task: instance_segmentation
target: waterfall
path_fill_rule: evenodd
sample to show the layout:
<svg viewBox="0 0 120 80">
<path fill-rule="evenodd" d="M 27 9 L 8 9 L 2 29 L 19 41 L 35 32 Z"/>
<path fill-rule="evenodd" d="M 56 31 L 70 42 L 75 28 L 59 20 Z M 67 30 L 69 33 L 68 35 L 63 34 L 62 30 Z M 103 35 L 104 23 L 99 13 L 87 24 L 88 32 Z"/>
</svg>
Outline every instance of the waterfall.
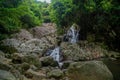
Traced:
<svg viewBox="0 0 120 80">
<path fill-rule="evenodd" d="M 60 47 L 56 47 L 51 53 L 50 56 L 53 57 L 54 60 L 58 62 L 60 61 L 60 53 L 59 55 L 60 51 Z"/>
<path fill-rule="evenodd" d="M 72 25 L 68 31 L 67 33 L 68 39 L 69 42 L 72 43 L 76 43 L 78 40 L 79 31 L 75 29 L 76 28 Z"/>
<path fill-rule="evenodd" d="M 61 62 L 60 61 L 60 47 L 56 47 L 55 49 L 50 51 L 50 53 L 46 53 L 50 55 L 48 56 L 51 56 L 54 60 L 58 62 L 59 66 L 60 67 L 61 67 L 63 63 Z"/>
<path fill-rule="evenodd" d="M 80 31 L 75 28 L 76 26 L 73 24 L 67 32 L 67 35 L 66 33 L 65 38 L 71 43 L 76 43 L 78 40 L 79 32 Z M 46 54 L 50 56 L 56 61 L 58 62 L 60 68 L 61 66 L 62 68 L 63 62 L 60 62 L 60 57 L 61 59 L 60 52 L 60 46 L 59 48 L 60 44 L 59 46 L 52 50 L 49 50 Z"/>
</svg>

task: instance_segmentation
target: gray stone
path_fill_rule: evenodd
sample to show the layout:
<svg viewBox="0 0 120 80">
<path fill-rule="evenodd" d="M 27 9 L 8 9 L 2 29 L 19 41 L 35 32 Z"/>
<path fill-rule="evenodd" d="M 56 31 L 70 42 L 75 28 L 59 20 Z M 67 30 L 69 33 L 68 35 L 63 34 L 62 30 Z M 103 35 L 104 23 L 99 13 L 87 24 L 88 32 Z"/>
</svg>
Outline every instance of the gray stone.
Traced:
<svg viewBox="0 0 120 80">
<path fill-rule="evenodd" d="M 17 80 L 13 75 L 13 74 L 7 71 L 1 70 L 0 71 L 0 80 Z"/>
<path fill-rule="evenodd" d="M 34 55 L 28 55 L 24 56 L 23 62 L 29 63 L 30 65 L 34 65 L 38 68 L 42 68 L 40 67 L 42 66 L 40 60 L 39 62 L 39 57 Z"/>
<path fill-rule="evenodd" d="M 77 61 L 86 60 L 90 60 L 102 57 L 106 56 L 104 54 L 104 50 L 98 46 L 94 45 L 94 47 L 91 47 L 89 43 L 89 45 L 85 44 L 83 45 L 85 46 L 80 46 L 82 45 L 75 43 L 77 44 L 66 43 L 68 42 L 62 42 L 61 45 L 61 49 L 63 54 L 62 54 L 64 59 L 67 60 Z"/>
<path fill-rule="evenodd" d="M 53 67 L 58 65 L 58 64 L 52 57 L 48 56 L 44 57 L 41 57 L 40 60 L 42 64 L 42 66 L 53 66 Z"/>
<path fill-rule="evenodd" d="M 50 78 L 59 78 L 59 79 L 63 77 L 63 72 L 59 69 L 55 69 L 47 73 L 47 76 Z"/>
<path fill-rule="evenodd" d="M 30 70 L 26 71 L 25 76 L 28 78 L 30 78 L 34 80 L 41 80 L 47 77 L 46 76 L 44 73 L 42 73 L 31 70 L 33 69 L 28 69 Z"/>
<path fill-rule="evenodd" d="M 0 61 L 0 69 L 8 71 L 13 68 L 12 67 L 12 66 L 3 62 Z"/>
<path fill-rule="evenodd" d="M 67 73 L 69 80 L 113 80 L 113 75 L 112 74 L 103 62 L 99 61 L 87 61 L 85 62 L 77 62 L 71 63 L 68 69 Z"/>
</svg>

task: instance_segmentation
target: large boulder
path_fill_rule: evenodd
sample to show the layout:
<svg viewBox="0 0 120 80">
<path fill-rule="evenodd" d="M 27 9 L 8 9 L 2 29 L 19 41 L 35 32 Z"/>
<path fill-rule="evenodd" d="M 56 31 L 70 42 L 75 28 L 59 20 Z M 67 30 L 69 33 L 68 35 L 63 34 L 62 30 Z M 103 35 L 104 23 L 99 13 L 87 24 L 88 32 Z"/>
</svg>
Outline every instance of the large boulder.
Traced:
<svg viewBox="0 0 120 80">
<path fill-rule="evenodd" d="M 24 29 L 21 29 L 20 32 L 15 34 L 14 37 L 15 38 L 19 40 L 26 41 L 24 40 L 29 40 L 33 38 L 33 35 L 28 31 Z"/>
<path fill-rule="evenodd" d="M 26 66 L 28 67 L 28 65 L 33 65 L 37 67 L 37 69 L 40 69 L 41 68 L 41 62 L 39 61 L 39 57 L 36 55 L 35 54 L 29 54 L 29 55 L 28 54 L 24 54 L 24 55 L 22 53 L 15 53 L 12 55 L 12 61 L 14 64 L 21 64 L 22 65 L 23 64 L 23 68 L 25 66 L 26 69 Z M 27 65 L 27 64 L 29 64 Z M 25 64 L 24 64 L 25 63 Z"/>
<path fill-rule="evenodd" d="M 50 56 L 44 56 L 46 57 L 42 57 L 41 56 L 40 61 L 42 64 L 42 66 L 53 66 L 54 67 L 58 65 L 57 61 L 56 61 Z"/>
<path fill-rule="evenodd" d="M 77 62 L 71 63 L 68 69 L 67 73 L 69 80 L 113 80 L 113 75 L 112 74 L 106 66 L 102 61 L 87 61 L 85 62 Z"/>
<path fill-rule="evenodd" d="M 17 80 L 12 73 L 8 72 L 9 71 L 0 70 L 0 80 Z"/>
<path fill-rule="evenodd" d="M 43 37 L 47 35 L 54 34 L 56 31 L 55 26 L 56 25 L 52 24 L 47 23 L 49 24 L 44 24 L 40 27 L 36 27 L 31 29 L 31 31 L 35 38 L 39 38 L 39 40 L 42 36 Z"/>
<path fill-rule="evenodd" d="M 11 59 L 9 59 L 5 58 L 5 52 L 4 54 L 1 50 L 0 52 L 0 69 L 3 70 L 9 71 L 9 70 L 13 68 L 10 64 L 11 63 Z"/>
<path fill-rule="evenodd" d="M 25 75 L 26 77 L 31 79 L 34 80 L 41 80 L 46 78 L 46 74 L 34 71 L 32 69 L 28 69 L 30 70 L 26 71 Z"/>
<path fill-rule="evenodd" d="M 79 43 L 73 44 L 66 42 L 62 42 L 61 45 L 62 54 L 64 58 L 64 59 L 69 60 L 76 61 L 87 60 L 91 60 L 97 58 L 104 57 L 104 50 L 98 46 L 97 46 L 93 44 L 93 45 L 86 43 L 87 44 Z"/>
<path fill-rule="evenodd" d="M 6 63 L 0 61 L 0 69 L 8 71 L 13 68 L 12 66 Z"/>
<path fill-rule="evenodd" d="M 54 25 L 52 24 L 45 24 L 44 26 L 32 28 L 32 29 L 28 31 L 29 30 L 21 29 L 19 33 L 14 34 L 12 38 L 3 40 L 1 43 L 0 48 L 5 52 L 16 53 L 14 52 L 25 53 L 31 53 L 38 54 L 39 56 L 43 55 L 44 52 L 49 48 L 55 45 L 56 41 L 56 33 L 55 35 L 56 30 Z"/>
<path fill-rule="evenodd" d="M 53 69 L 55 70 L 51 70 L 51 71 L 47 73 L 47 76 L 50 78 L 54 78 L 61 79 L 59 78 L 63 77 L 64 74 L 62 73 L 64 72 L 59 69 Z"/>
</svg>

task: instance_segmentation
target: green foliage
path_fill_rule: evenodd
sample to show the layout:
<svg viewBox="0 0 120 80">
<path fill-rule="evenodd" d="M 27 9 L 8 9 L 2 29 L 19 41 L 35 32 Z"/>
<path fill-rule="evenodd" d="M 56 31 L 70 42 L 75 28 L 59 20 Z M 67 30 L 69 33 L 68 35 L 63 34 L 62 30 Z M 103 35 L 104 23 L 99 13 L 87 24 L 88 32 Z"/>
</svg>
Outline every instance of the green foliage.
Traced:
<svg viewBox="0 0 120 80">
<path fill-rule="evenodd" d="M 33 27 L 37 25 L 40 25 L 42 21 L 41 16 L 41 8 L 40 3 L 37 3 L 36 0 L 8 0 L 10 1 L 6 0 L 1 0 L 0 3 L 0 40 L 5 38 L 9 36 L 11 36 L 9 35 L 18 31 L 22 28 L 29 28 Z"/>
<path fill-rule="evenodd" d="M 44 23 L 50 23 L 51 22 L 49 10 L 49 4 L 45 2 L 43 3 L 42 4 L 42 19 Z"/>
<path fill-rule="evenodd" d="M 104 43 L 104 45 L 107 45 L 108 47 L 117 51 L 120 51 L 120 26 L 119 28 L 120 24 L 120 8 L 119 1 L 117 0 L 52 0 L 52 2 L 50 6 L 51 7 L 50 12 L 51 20 L 56 23 L 59 27 L 58 30 L 59 32 L 63 32 L 65 31 L 59 31 L 59 30 L 64 29 L 64 27 L 69 26 L 74 23 L 77 23 L 81 28 L 80 35 L 80 39 L 85 40 L 85 39 L 89 39 L 89 41 L 92 41 Z"/>
</svg>

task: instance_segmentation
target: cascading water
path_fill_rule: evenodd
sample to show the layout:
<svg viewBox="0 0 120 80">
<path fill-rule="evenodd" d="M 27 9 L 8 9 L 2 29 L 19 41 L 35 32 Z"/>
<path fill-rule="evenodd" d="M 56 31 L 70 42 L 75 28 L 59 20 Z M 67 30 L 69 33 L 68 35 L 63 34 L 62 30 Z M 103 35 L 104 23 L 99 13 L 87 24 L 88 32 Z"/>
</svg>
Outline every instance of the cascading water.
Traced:
<svg viewBox="0 0 120 80">
<path fill-rule="evenodd" d="M 72 43 L 76 43 L 78 40 L 79 30 L 76 30 L 74 25 L 72 25 L 68 31 L 66 35 L 66 37 L 67 37 L 69 42 Z M 62 67 L 63 64 L 64 63 L 60 62 L 60 57 L 61 59 L 60 54 L 60 47 L 59 46 L 54 49 L 47 52 L 47 55 L 51 56 L 51 58 L 52 56 L 54 60 L 58 62 L 60 68 L 61 67 Z"/>
<path fill-rule="evenodd" d="M 59 55 L 60 51 L 60 47 L 56 47 L 52 52 L 50 55 L 52 57 L 53 57 L 54 60 L 58 62 L 60 61 L 60 53 Z"/>
<path fill-rule="evenodd" d="M 59 66 L 61 67 L 63 63 L 61 62 L 60 61 L 60 47 L 56 47 L 55 49 L 50 51 L 50 53 L 46 53 L 50 55 L 49 56 L 53 57 L 54 60 L 58 62 Z"/>
<path fill-rule="evenodd" d="M 72 25 L 70 29 L 68 31 L 66 36 L 68 36 L 68 41 L 71 43 L 76 43 L 78 40 L 79 31 L 75 29 L 76 28 Z"/>
</svg>

